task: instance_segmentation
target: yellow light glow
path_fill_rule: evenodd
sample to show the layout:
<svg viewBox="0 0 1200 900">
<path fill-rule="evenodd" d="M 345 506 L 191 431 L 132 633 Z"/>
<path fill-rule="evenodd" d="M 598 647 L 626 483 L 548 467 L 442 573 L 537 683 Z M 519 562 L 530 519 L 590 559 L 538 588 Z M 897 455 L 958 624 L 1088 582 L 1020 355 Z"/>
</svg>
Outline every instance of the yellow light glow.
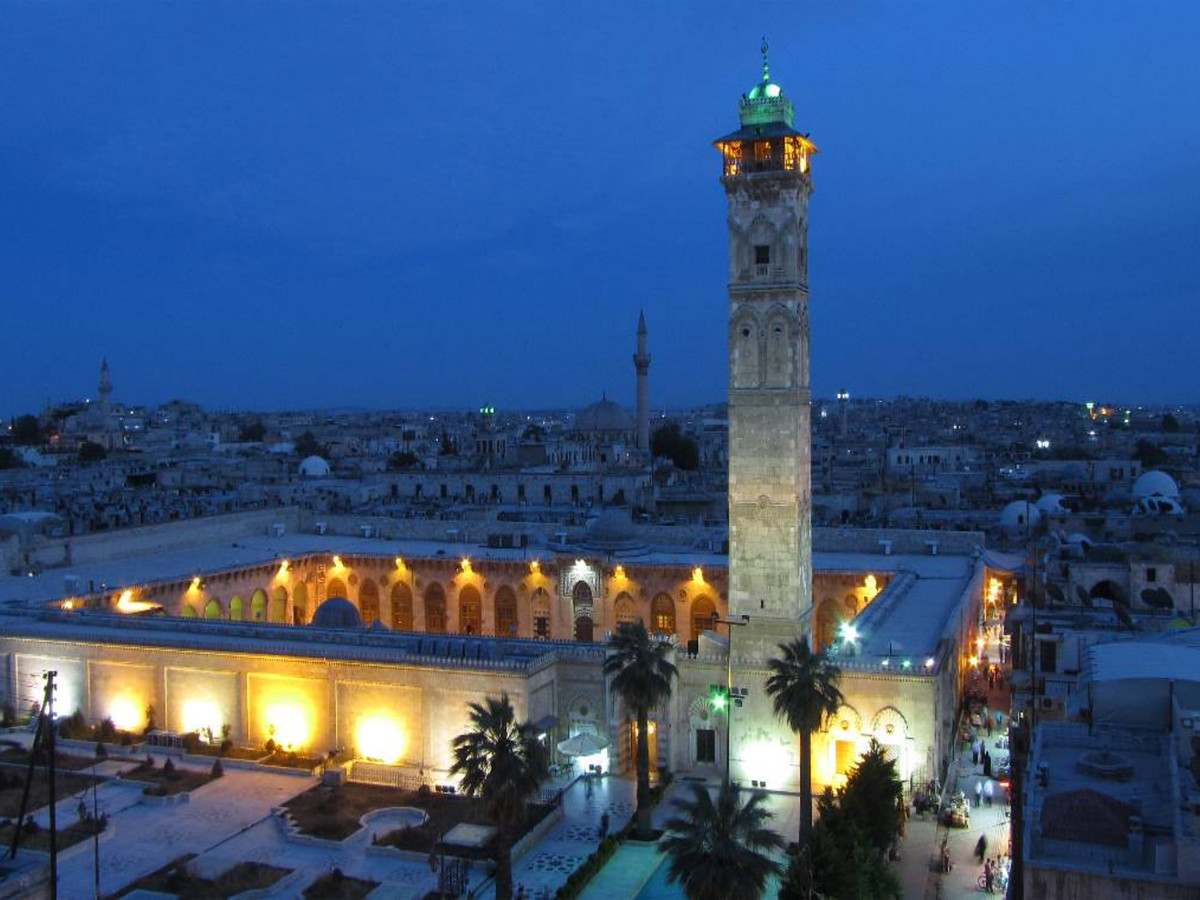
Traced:
<svg viewBox="0 0 1200 900">
<path fill-rule="evenodd" d="M 624 580 L 626 577 L 626 573 L 624 568 L 621 564 L 615 567 L 615 577 L 620 580 Z"/>
<path fill-rule="evenodd" d="M 405 566 L 404 560 L 400 557 L 395 557 L 395 565 L 397 569 L 404 570 Z"/>
<path fill-rule="evenodd" d="M 118 729 L 129 731 L 133 731 L 139 728 L 144 724 L 143 709 L 142 705 L 136 702 L 131 697 L 123 696 L 114 699 L 109 705 L 107 711 L 107 717 L 111 719 Z"/>
<path fill-rule="evenodd" d="M 582 559 L 576 559 L 575 564 L 575 568 L 582 569 L 586 568 L 586 562 Z"/>
<path fill-rule="evenodd" d="M 868 601 L 872 600 L 879 592 L 878 583 L 876 577 L 872 574 L 868 574 L 865 578 L 863 588 L 865 596 Z"/>
<path fill-rule="evenodd" d="M 276 581 L 286 578 L 289 574 L 290 560 L 284 559 L 281 563 L 278 571 L 275 576 Z"/>
<path fill-rule="evenodd" d="M 224 722 L 217 704 L 213 700 L 196 698 L 184 702 L 182 710 L 182 724 L 184 732 L 193 732 L 202 733 L 208 731 L 214 736 L 219 736 Z"/>
<path fill-rule="evenodd" d="M 116 609 L 118 613 L 127 614 L 142 613 L 150 610 L 160 608 L 159 604 L 143 601 L 133 600 L 134 595 L 132 590 L 128 589 L 119 594 L 116 604 Z"/>
<path fill-rule="evenodd" d="M 192 580 L 188 590 L 189 593 L 199 593 L 201 589 L 201 578 L 197 576 L 192 579 Z"/>
<path fill-rule="evenodd" d="M 396 720 L 384 715 L 372 715 L 360 719 L 355 730 L 355 744 L 358 755 L 364 758 L 390 764 L 402 760 L 405 747 L 404 733 Z"/>
<path fill-rule="evenodd" d="M 72 600 L 65 600 L 62 604 L 62 609 L 69 611 L 75 609 L 75 602 Z"/>
<path fill-rule="evenodd" d="M 334 555 L 332 559 L 333 563 L 333 571 L 341 571 L 345 569 L 345 567 L 339 555 Z"/>
<path fill-rule="evenodd" d="M 281 701 L 267 707 L 264 716 L 264 725 L 269 738 L 273 739 L 277 745 L 286 750 L 298 750 L 306 748 L 311 738 L 311 725 L 306 709 L 297 702 Z"/>
<path fill-rule="evenodd" d="M 537 560 L 532 560 L 529 565 L 531 574 L 535 575 L 540 574 L 540 562 Z"/>
<path fill-rule="evenodd" d="M 979 660 L 976 656 L 973 655 L 969 657 L 969 664 L 973 667 L 977 665 Z"/>
<path fill-rule="evenodd" d="M 464 574 L 468 575 L 472 573 L 471 561 L 467 558 L 463 558 L 461 561 L 461 570 Z"/>
<path fill-rule="evenodd" d="M 976 645 L 981 653 L 984 646 L 985 641 L 983 637 L 978 637 L 976 640 Z"/>
<path fill-rule="evenodd" d="M 704 578 L 702 568 L 698 566 L 692 570 L 692 582 L 699 584 L 704 584 Z"/>
</svg>

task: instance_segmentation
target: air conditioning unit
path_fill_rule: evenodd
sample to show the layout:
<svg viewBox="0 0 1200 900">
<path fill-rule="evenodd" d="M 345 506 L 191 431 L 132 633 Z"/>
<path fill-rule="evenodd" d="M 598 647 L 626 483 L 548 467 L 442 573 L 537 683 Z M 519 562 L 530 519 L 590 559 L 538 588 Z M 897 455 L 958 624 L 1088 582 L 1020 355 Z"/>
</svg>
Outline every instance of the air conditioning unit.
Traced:
<svg viewBox="0 0 1200 900">
<path fill-rule="evenodd" d="M 315 522 L 315 529 L 317 534 L 322 536 L 326 534 L 327 528 L 327 523 L 323 521 Z"/>
<path fill-rule="evenodd" d="M 284 524 L 280 523 L 275 523 L 271 526 L 272 528 L 272 532 L 275 537 L 280 537 L 284 536 L 285 532 L 285 528 Z"/>
</svg>

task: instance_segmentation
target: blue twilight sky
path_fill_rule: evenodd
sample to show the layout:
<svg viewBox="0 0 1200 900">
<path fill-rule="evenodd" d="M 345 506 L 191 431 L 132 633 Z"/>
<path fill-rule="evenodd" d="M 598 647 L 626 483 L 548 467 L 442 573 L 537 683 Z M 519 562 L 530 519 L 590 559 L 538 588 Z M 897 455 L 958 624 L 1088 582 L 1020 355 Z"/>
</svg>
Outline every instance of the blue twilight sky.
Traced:
<svg viewBox="0 0 1200 900">
<path fill-rule="evenodd" d="M 726 387 L 725 202 L 711 139 L 736 127 L 736 99 L 759 78 L 761 34 L 771 39 L 773 71 L 818 145 L 810 231 L 813 379 L 816 394 L 977 396 L 1196 402 L 1200 321 L 1200 3 L 924 3 L 228 3 L 0 4 L 0 415 L 94 392 L 100 357 L 111 360 L 117 399 L 145 403 L 180 397 L 223 408 L 583 405 L 602 394 L 632 403 L 634 326 L 644 307 L 650 331 L 653 406 L 719 401 Z"/>
</svg>

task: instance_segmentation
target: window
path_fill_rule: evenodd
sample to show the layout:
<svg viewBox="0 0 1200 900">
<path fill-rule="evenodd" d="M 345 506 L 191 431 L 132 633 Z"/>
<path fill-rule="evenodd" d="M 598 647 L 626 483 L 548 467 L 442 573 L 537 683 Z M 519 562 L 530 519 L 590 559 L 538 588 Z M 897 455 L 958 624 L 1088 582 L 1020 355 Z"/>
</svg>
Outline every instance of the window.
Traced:
<svg viewBox="0 0 1200 900">
<path fill-rule="evenodd" d="M 534 620 L 534 629 L 535 637 L 542 639 L 550 639 L 550 620 L 548 616 L 537 616 Z"/>
<path fill-rule="evenodd" d="M 1052 641 L 1040 641 L 1040 671 L 1044 673 L 1057 673 L 1057 644 Z"/>
<path fill-rule="evenodd" d="M 716 734 L 714 729 L 697 729 L 696 734 L 696 763 L 716 763 Z"/>
<path fill-rule="evenodd" d="M 756 265 L 769 265 L 770 261 L 770 249 L 769 245 L 757 245 L 754 247 L 755 255 L 755 261 Z"/>
<path fill-rule="evenodd" d="M 1157 582 L 1157 572 L 1155 567 L 1147 567 L 1145 577 L 1147 582 Z"/>
</svg>

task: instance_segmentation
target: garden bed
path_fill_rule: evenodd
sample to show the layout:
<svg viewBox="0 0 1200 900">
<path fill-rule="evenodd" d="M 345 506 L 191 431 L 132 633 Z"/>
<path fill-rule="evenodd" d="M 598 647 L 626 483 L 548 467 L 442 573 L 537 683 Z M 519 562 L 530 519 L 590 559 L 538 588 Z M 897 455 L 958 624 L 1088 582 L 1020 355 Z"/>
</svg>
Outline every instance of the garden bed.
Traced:
<svg viewBox="0 0 1200 900">
<path fill-rule="evenodd" d="M 265 758 L 258 758 L 261 765 L 285 768 L 300 769 L 311 771 L 324 763 L 323 757 L 310 757 L 282 751 L 275 751 Z"/>
<path fill-rule="evenodd" d="M 292 870 L 255 862 L 241 862 L 215 878 L 204 878 L 187 871 L 187 864 L 194 856 L 188 854 L 129 884 L 116 896 L 120 897 L 138 890 L 152 891 L 175 895 L 186 900 L 212 900 L 228 898 L 247 891 L 268 888 L 290 874 Z"/>
<path fill-rule="evenodd" d="M 216 779 L 211 773 L 186 770 L 170 767 L 155 768 L 146 761 L 137 766 L 119 773 L 120 777 L 127 781 L 147 783 L 146 794 L 152 796 L 165 797 L 193 791 Z"/>
<path fill-rule="evenodd" d="M 4 776 L 0 790 L 0 818 L 15 818 L 20 815 L 21 800 L 25 782 L 25 772 L 11 767 L 3 767 L 0 771 L 0 775 Z M 71 772 L 61 772 L 56 775 L 56 799 L 61 801 L 71 795 L 80 793 L 103 779 Z M 36 770 L 32 782 L 26 814 L 33 812 L 48 804 L 49 794 L 44 770 Z"/>
<path fill-rule="evenodd" d="M 92 819 L 86 822 L 77 822 L 67 828 L 59 829 L 57 833 L 57 851 L 62 851 L 84 840 L 90 839 L 104 829 L 96 827 L 96 820 Z M 50 849 L 50 829 L 39 827 L 33 834 L 27 831 L 20 837 L 20 849 L 48 853 Z M 0 828 L 0 847 L 9 848 L 12 842 L 14 824 L 5 822 Z"/>
<path fill-rule="evenodd" d="M 338 869 L 333 872 L 323 875 L 306 888 L 303 893 L 304 900 L 358 900 L 367 897 L 380 883 L 372 881 L 345 876 Z"/>
<path fill-rule="evenodd" d="M 80 756 L 61 753 L 55 753 L 56 768 L 60 770 L 78 771 L 106 761 L 107 757 L 99 758 L 92 756 Z M 9 746 L 0 751 L 0 762 L 18 765 L 27 765 L 30 758 L 29 750 L 22 747 L 13 747 Z M 41 760 L 46 759 L 43 753 Z M 40 760 L 38 765 L 44 765 Z"/>
<path fill-rule="evenodd" d="M 361 818 L 371 812 L 391 807 L 413 807 L 424 811 L 428 817 L 423 825 L 391 831 L 378 840 L 378 844 L 403 850 L 427 853 L 433 848 L 439 836 L 459 824 L 491 824 L 479 800 L 465 796 L 352 783 L 339 786 L 318 785 L 290 800 L 284 806 L 302 834 L 329 840 L 342 841 L 362 828 Z M 553 805 L 531 805 L 521 835 L 531 829 L 554 809 Z"/>
<path fill-rule="evenodd" d="M 233 746 L 225 750 L 221 749 L 220 745 L 201 743 L 185 749 L 186 754 L 217 758 L 231 759 L 257 762 L 262 761 L 269 755 L 267 751 L 261 748 L 250 748 Z"/>
</svg>

